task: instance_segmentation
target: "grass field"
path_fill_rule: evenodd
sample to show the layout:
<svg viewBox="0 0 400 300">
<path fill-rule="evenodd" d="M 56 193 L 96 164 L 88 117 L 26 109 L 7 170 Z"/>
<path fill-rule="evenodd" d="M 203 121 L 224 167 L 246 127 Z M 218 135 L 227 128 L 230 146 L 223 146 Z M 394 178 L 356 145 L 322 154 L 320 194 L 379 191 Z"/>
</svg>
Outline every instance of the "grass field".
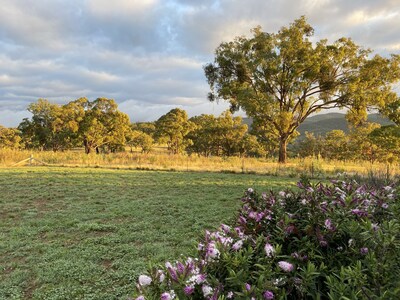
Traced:
<svg viewBox="0 0 400 300">
<path fill-rule="evenodd" d="M 399 163 L 388 165 L 384 163 L 361 161 L 327 161 L 322 159 L 310 158 L 303 159 L 295 158 L 290 158 L 287 164 L 284 165 L 277 163 L 277 159 L 228 157 L 203 157 L 195 155 L 169 155 L 164 148 L 158 147 L 148 154 L 143 154 L 136 151 L 132 152 L 128 151 L 124 152 L 105 154 L 86 154 L 81 150 L 60 152 L 44 151 L 36 151 L 0 149 L 0 167 L 9 167 L 32 156 L 37 160 L 33 160 L 33 164 L 39 165 L 43 162 L 48 165 L 55 166 L 84 167 L 98 167 L 141 170 L 186 171 L 196 171 L 201 172 L 205 171 L 216 172 L 249 173 L 289 177 L 297 177 L 302 173 L 312 177 L 323 179 L 329 176 L 334 176 L 338 173 L 346 172 L 352 175 L 370 176 L 372 174 L 377 177 L 400 175 L 400 167 Z"/>
<path fill-rule="evenodd" d="M 181 255 L 195 252 L 195 242 L 204 229 L 218 226 L 222 222 L 229 222 L 239 205 L 238 200 L 246 188 L 252 187 L 262 191 L 292 187 L 297 179 L 240 174 L 115 170 L 84 168 L 23 167 L 19 168 L 0 168 L 0 299 L 125 299 L 134 289 L 134 279 L 143 271 L 150 261 L 161 262 L 167 259 L 176 259 Z"/>
</svg>

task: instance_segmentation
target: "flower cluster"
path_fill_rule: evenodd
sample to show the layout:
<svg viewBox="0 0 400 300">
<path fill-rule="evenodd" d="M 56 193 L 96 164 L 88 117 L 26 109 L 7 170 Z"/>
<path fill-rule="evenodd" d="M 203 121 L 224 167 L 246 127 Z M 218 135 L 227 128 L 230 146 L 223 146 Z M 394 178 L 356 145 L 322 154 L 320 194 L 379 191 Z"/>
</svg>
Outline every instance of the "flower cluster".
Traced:
<svg viewBox="0 0 400 300">
<path fill-rule="evenodd" d="M 299 191 L 286 191 L 257 194 L 253 189 L 248 189 L 242 199 L 242 207 L 238 213 L 236 222 L 230 226 L 223 223 L 215 232 L 206 231 L 204 237 L 197 246 L 199 256 L 172 263 L 166 262 L 165 267 L 150 270 L 149 275 L 139 275 L 135 299 L 275 299 L 282 298 L 303 299 L 329 295 L 334 298 L 344 291 L 349 295 L 367 293 L 379 296 L 384 286 L 389 297 L 396 298 L 399 291 L 391 282 L 397 282 L 394 276 L 396 263 L 400 264 L 399 219 L 399 193 L 394 186 L 386 186 L 377 189 L 361 185 L 353 181 L 334 181 L 329 185 L 319 184 L 315 185 L 298 183 Z M 346 278 L 352 278 L 353 285 L 348 282 Z M 383 274 L 376 274 L 378 269 Z"/>
</svg>

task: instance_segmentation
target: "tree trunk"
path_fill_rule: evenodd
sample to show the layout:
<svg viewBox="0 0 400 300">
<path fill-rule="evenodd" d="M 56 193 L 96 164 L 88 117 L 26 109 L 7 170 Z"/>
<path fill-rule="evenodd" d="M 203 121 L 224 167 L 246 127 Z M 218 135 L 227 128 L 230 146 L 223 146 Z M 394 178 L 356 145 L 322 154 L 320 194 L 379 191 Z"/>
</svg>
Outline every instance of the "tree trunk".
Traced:
<svg viewBox="0 0 400 300">
<path fill-rule="evenodd" d="M 84 141 L 85 153 L 88 154 L 91 152 L 91 148 L 87 140 L 85 138 Z"/>
<path fill-rule="evenodd" d="M 287 157 L 287 138 L 288 137 L 284 136 L 280 138 L 279 149 L 279 158 L 278 162 L 283 164 L 286 163 Z"/>
</svg>

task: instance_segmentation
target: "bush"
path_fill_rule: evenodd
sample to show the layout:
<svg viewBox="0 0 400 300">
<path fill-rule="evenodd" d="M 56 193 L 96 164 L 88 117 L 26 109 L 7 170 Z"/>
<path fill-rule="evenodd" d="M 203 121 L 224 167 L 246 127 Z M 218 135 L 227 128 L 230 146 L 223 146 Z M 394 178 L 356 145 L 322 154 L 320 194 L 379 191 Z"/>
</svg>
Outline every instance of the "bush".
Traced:
<svg viewBox="0 0 400 300">
<path fill-rule="evenodd" d="M 242 199 L 243 204 L 238 214 L 236 223 L 231 226 L 223 225 L 215 232 L 206 232 L 205 237 L 198 246 L 198 257 L 178 261 L 172 264 L 168 262 L 162 267 L 149 269 L 149 275 L 140 275 L 136 289 L 136 299 L 314 299 L 400 299 L 400 220 L 399 189 L 395 185 L 383 186 L 379 188 L 361 185 L 354 181 L 335 180 L 330 185 L 320 184 L 311 185 L 306 179 L 299 183 L 300 192 L 282 191 L 276 194 L 272 192 L 259 194 L 251 189 L 247 191 Z"/>
</svg>

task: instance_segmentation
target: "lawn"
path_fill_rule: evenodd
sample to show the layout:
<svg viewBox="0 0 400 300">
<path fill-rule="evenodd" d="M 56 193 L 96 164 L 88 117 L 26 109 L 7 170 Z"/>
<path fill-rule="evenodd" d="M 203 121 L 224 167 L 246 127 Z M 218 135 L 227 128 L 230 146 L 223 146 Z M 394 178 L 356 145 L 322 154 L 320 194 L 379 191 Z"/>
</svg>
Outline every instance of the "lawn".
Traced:
<svg viewBox="0 0 400 300">
<path fill-rule="evenodd" d="M 295 179 L 244 174 L 116 170 L 85 168 L 24 167 L 20 168 L 0 168 L 0 299 L 125 299 L 133 291 L 136 278 L 150 262 L 159 263 L 167 259 L 176 259 L 182 254 L 194 253 L 196 240 L 205 228 L 214 228 L 222 222 L 229 222 L 239 206 L 239 199 L 246 188 L 252 187 L 258 190 L 280 189 L 294 186 Z"/>
</svg>

